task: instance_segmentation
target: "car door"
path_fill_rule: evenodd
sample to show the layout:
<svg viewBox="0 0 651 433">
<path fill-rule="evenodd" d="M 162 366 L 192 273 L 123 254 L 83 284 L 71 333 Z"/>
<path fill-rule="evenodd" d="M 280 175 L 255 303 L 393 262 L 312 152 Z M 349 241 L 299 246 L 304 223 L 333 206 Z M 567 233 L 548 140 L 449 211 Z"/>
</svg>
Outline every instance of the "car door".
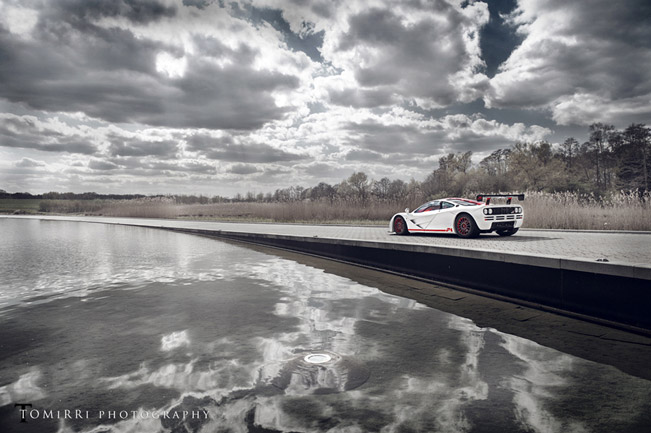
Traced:
<svg viewBox="0 0 651 433">
<path fill-rule="evenodd" d="M 434 214 L 427 227 L 428 230 L 443 231 L 449 231 L 453 226 L 454 218 L 456 214 L 455 205 L 449 202 L 445 201 L 441 201 L 438 210 Z"/>
<path fill-rule="evenodd" d="M 422 206 L 418 209 L 413 212 L 410 218 L 413 223 L 417 225 L 419 229 L 426 229 L 430 224 L 431 220 L 435 217 L 436 213 L 440 210 L 440 201 L 427 202 L 427 206 Z"/>
</svg>

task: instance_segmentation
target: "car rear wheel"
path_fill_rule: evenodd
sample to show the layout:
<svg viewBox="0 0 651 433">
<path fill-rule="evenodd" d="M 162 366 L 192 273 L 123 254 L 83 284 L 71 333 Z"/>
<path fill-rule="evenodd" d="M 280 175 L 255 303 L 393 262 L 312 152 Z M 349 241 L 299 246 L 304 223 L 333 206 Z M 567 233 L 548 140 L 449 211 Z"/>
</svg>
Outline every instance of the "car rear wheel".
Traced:
<svg viewBox="0 0 651 433">
<path fill-rule="evenodd" d="M 497 230 L 496 233 L 500 236 L 510 236 L 518 232 L 519 229 L 517 228 L 513 228 L 515 229 L 509 229 Z"/>
<path fill-rule="evenodd" d="M 479 230 L 475 222 L 471 216 L 467 214 L 460 214 L 455 220 L 455 228 L 457 235 L 463 238 L 473 238 L 479 236 Z"/>
<path fill-rule="evenodd" d="M 394 219 L 393 226 L 394 232 L 399 235 L 405 235 L 409 233 L 407 227 L 405 220 L 401 217 L 399 216 Z"/>
</svg>

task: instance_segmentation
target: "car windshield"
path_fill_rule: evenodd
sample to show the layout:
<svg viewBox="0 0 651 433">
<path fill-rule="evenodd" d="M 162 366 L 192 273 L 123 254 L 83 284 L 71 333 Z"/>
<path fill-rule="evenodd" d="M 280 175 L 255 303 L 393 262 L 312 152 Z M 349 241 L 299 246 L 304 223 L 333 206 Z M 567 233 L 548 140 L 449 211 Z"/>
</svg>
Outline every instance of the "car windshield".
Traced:
<svg viewBox="0 0 651 433">
<path fill-rule="evenodd" d="M 475 202 L 465 200 L 461 199 L 448 199 L 448 201 L 455 204 L 455 205 L 468 206 L 476 206 L 479 205 Z"/>
</svg>

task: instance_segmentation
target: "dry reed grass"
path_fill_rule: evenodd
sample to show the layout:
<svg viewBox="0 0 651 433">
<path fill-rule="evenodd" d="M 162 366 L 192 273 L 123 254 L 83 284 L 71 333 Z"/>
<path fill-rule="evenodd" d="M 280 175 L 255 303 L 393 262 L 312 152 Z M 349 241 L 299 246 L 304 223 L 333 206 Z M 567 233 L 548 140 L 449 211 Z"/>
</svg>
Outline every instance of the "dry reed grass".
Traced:
<svg viewBox="0 0 651 433">
<path fill-rule="evenodd" d="M 274 222 L 332 224 L 372 224 L 385 225 L 393 214 L 404 209 L 406 203 L 384 203 L 372 202 L 365 205 L 353 204 L 342 201 L 328 202 L 251 203 L 177 204 L 170 198 L 147 198 L 135 200 L 75 201 L 53 200 L 47 205 L 41 206 L 41 211 L 61 213 L 78 213 L 122 217 L 201 219 L 225 221 Z M 591 195 L 580 195 L 568 192 L 556 193 L 528 192 L 522 205 L 525 209 L 525 228 L 612 230 L 651 230 L 651 193 L 642 194 L 620 192 L 601 198 Z M 410 207 L 416 206 L 421 203 L 412 203 Z"/>
<path fill-rule="evenodd" d="M 550 194 L 550 193 L 531 192 L 526 195 L 526 200 L 523 204 L 525 211 L 525 227 L 534 228 L 566 229 L 609 230 L 651 230 L 651 194 L 647 192 L 643 194 L 621 192 L 601 198 L 591 195 L 581 195 L 567 192 Z"/>
<path fill-rule="evenodd" d="M 276 222 L 312 222 L 316 223 L 375 222 L 387 222 L 395 212 L 395 207 L 376 203 L 362 206 L 343 203 L 309 202 L 288 202 L 286 203 L 224 203 L 200 205 L 179 205 L 180 216 L 187 218 L 198 218 L 243 219 Z"/>
</svg>

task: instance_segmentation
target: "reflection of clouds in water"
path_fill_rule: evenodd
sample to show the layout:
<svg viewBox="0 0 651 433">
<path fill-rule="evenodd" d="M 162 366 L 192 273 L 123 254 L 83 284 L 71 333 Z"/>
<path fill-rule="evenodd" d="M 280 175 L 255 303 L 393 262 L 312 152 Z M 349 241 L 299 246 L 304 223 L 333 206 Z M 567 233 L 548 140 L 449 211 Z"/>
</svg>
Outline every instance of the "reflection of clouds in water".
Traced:
<svg viewBox="0 0 651 433">
<path fill-rule="evenodd" d="M 112 388 L 133 388 L 147 384 L 176 389 L 187 395 L 201 392 L 217 400 L 227 397 L 237 390 L 270 388 L 276 394 L 228 400 L 219 405 L 218 417 L 235 431 L 246 431 L 245 416 L 252 409 L 255 425 L 282 431 L 308 431 L 320 429 L 288 412 L 287 398 L 304 394 L 303 383 L 293 383 L 302 378 L 294 375 L 285 389 L 273 388 L 272 383 L 282 372 L 288 361 L 307 350 L 329 350 L 338 354 L 366 359 L 381 359 L 386 348 L 380 340 L 362 338 L 355 331 L 360 320 L 381 324 L 391 323 L 401 316 L 400 310 L 428 310 L 417 302 L 385 294 L 378 290 L 317 269 L 273 257 L 266 260 L 255 257 L 231 268 L 226 275 L 248 275 L 264 286 L 280 290 L 283 294 L 272 308 L 277 316 L 299 318 L 298 325 L 290 331 L 280 330 L 271 337 L 253 337 L 259 357 L 246 365 L 237 360 L 243 354 L 232 349 L 232 359 L 212 360 L 207 367 L 198 368 L 195 357 L 186 363 L 171 363 L 151 371 L 144 363 L 138 371 L 118 377 L 103 379 Z M 470 425 L 464 414 L 464 408 L 473 401 L 487 399 L 488 387 L 480 378 L 478 358 L 484 344 L 484 332 L 469 320 L 449 315 L 449 328 L 458 332 L 464 362 L 455 367 L 443 369 L 432 378 L 406 374 L 388 389 L 369 388 L 337 395 L 337 399 L 349 407 L 392 414 L 383 427 L 382 432 L 400 431 L 405 428 L 426 429 L 434 428 L 440 431 L 465 431 Z M 193 350 L 187 330 L 162 336 L 161 345 L 165 351 L 187 345 L 189 352 Z M 327 418 L 334 407 L 316 398 L 303 397 L 302 405 L 309 400 L 314 416 Z M 333 432 L 364 431 L 363 424 L 348 420 L 328 430 Z M 437 355 L 439 362 L 446 357 L 449 349 L 441 348 Z M 215 348 L 215 353 L 224 353 L 223 349 Z M 242 382 L 242 377 L 248 377 L 248 381 Z"/>
<path fill-rule="evenodd" d="M 485 329 L 477 327 L 471 320 L 455 316 L 449 316 L 449 328 L 460 332 L 461 348 L 466 350 L 464 359 L 457 369 L 447 360 L 450 351 L 443 349 L 437 355 L 438 359 L 423 359 L 423 362 L 447 366 L 434 374 L 434 378 L 421 378 L 405 375 L 396 390 L 388 392 L 384 398 L 390 401 L 394 416 L 394 421 L 382 429 L 382 433 L 390 433 L 413 429 L 417 431 L 458 432 L 468 431 L 472 426 L 465 414 L 466 407 L 475 401 L 488 399 L 488 385 L 481 377 L 479 370 L 479 356 L 484 346 L 484 337 Z M 453 369 L 448 368 L 451 364 Z"/>
<path fill-rule="evenodd" d="M 18 304 L 36 296 L 47 296 L 49 299 L 40 299 L 38 303 L 69 297 L 84 297 L 95 292 L 127 285 L 155 282 L 166 283 L 184 279 L 204 281 L 212 281 L 223 278 L 220 269 L 207 268 L 203 269 L 197 268 L 197 264 L 213 254 L 225 256 L 224 249 L 233 248 L 217 242 L 188 235 L 134 227 L 116 227 L 108 225 L 60 221 L 6 220 L 0 226 L 0 236 L 11 253 L 0 261 L 0 273 L 3 277 L 4 286 L 0 296 L 0 307 Z"/>
<path fill-rule="evenodd" d="M 278 316 L 299 318 L 298 325 L 290 331 L 279 330 L 272 337 L 252 336 L 258 356 L 246 365 L 238 360 L 244 354 L 223 341 L 210 343 L 216 346 L 208 350 L 223 355 L 228 354 L 230 359 L 212 360 L 208 365 L 197 362 L 195 348 L 187 330 L 170 333 L 161 337 L 161 348 L 164 352 L 185 346 L 192 359 L 185 363 L 170 363 L 154 369 L 143 363 L 137 371 L 117 377 L 101 379 L 110 388 L 133 389 L 146 384 L 180 390 L 186 396 L 200 392 L 217 400 L 229 397 L 235 390 L 258 389 L 265 387 L 279 395 L 231 400 L 219 405 L 218 417 L 222 428 L 227 425 L 235 431 L 246 431 L 245 414 L 254 408 L 254 421 L 257 425 L 278 430 L 311 431 L 304 422 L 285 414 L 287 395 L 304 393 L 302 388 L 291 381 L 284 390 L 273 386 L 271 382 L 281 374 L 288 361 L 297 357 L 297 351 L 324 349 L 343 355 L 371 358 L 381 355 L 375 341 L 361 341 L 356 332 L 357 323 L 370 317 L 376 322 L 385 322 L 401 309 L 419 310 L 427 308 L 414 301 L 387 295 L 378 290 L 320 270 L 285 260 L 267 256 L 255 257 L 223 271 L 227 279 L 237 276 L 247 275 L 261 285 L 280 290 L 283 294 L 272 309 Z M 364 431 L 357 426 L 349 424 L 330 431 Z M 375 300 L 373 306 L 363 303 L 366 298 Z M 350 399 L 354 394 L 347 392 L 341 399 Z M 324 411 L 333 411 L 329 405 L 323 405 Z M 389 401 L 390 406 L 397 402 Z"/>
<path fill-rule="evenodd" d="M 24 374 L 14 383 L 0 387 L 0 407 L 6 405 L 17 402 L 32 402 L 46 397 L 46 392 L 36 384 L 41 380 L 42 376 L 41 370 L 33 367 L 29 372 Z"/>
<path fill-rule="evenodd" d="M 193 268 L 195 273 L 188 281 L 196 281 L 198 275 L 218 275 L 221 281 L 214 284 L 214 290 L 252 288 L 250 293 L 233 298 L 240 303 L 264 291 L 266 301 L 262 303 L 269 330 L 251 332 L 244 320 L 218 338 L 182 323 L 159 335 L 161 347 L 153 346 L 159 358 L 143 362 L 136 370 L 120 376 L 101 378 L 100 383 L 104 388 L 132 390 L 148 386 L 177 390 L 182 396 L 159 407 L 160 411 L 183 407 L 209 410 L 210 418 L 201 427 L 201 431 L 247 432 L 252 428 L 304 432 L 426 431 L 459 432 L 482 428 L 476 412 L 499 405 L 512 416 L 507 424 L 513 431 L 585 431 L 579 422 L 565 421 L 566 415 L 548 404 L 570 386 L 564 378 L 580 361 L 529 341 L 476 326 L 471 320 L 432 310 L 414 301 L 385 294 L 374 288 L 304 265 L 259 253 L 241 254 L 239 247 L 232 247 L 235 252 Z M 287 365 L 311 351 L 333 351 L 372 367 L 370 379 L 361 387 L 337 394 L 314 395 L 302 376 L 287 376 Z M 111 426 L 95 427 L 95 431 L 131 432 L 163 430 L 160 420 L 127 419 Z M 325 371 L 323 376 L 310 377 L 319 389 L 343 382 L 344 378 L 335 380 Z M 255 309 L 248 322 L 256 325 Z M 279 387 L 278 377 L 289 378 Z"/>
<path fill-rule="evenodd" d="M 399 309 L 425 309 L 426 307 L 414 301 L 385 294 L 377 289 L 359 284 L 346 278 L 327 273 L 322 270 L 279 258 L 270 258 L 261 262 L 242 264 L 236 272 L 264 282 L 263 284 L 275 287 L 287 294 L 275 306 L 275 313 L 281 316 L 297 317 L 301 320 L 298 330 L 277 339 L 279 343 L 290 342 L 295 343 L 301 341 L 304 349 L 327 349 L 343 355 L 353 355 L 359 353 L 360 347 L 356 342 L 355 325 L 369 314 L 369 308 L 360 301 L 365 298 L 379 299 L 393 313 Z M 376 353 L 374 349 L 368 346 L 368 340 L 364 348 L 366 356 L 371 356 Z M 264 363 L 278 361 L 278 358 L 270 358 L 264 357 Z M 333 302 L 345 303 L 348 308 L 344 310 Z"/>
<path fill-rule="evenodd" d="M 184 346 L 189 346 L 190 342 L 188 335 L 187 330 L 183 330 L 185 331 L 174 332 L 164 336 L 161 339 L 161 351 L 170 351 L 178 348 Z"/>
<path fill-rule="evenodd" d="M 560 375 L 572 370 L 576 358 L 554 350 L 543 347 L 534 342 L 512 335 L 499 333 L 502 338 L 501 346 L 518 359 L 524 368 L 523 373 L 506 379 L 503 385 L 515 391 L 513 399 L 515 406 L 514 410 L 517 418 L 524 428 L 538 433 L 559 432 L 570 432 L 581 433 L 589 430 L 581 423 L 570 420 L 561 419 L 546 408 L 546 403 L 562 394 L 562 389 L 568 385 L 567 380 Z"/>
<path fill-rule="evenodd" d="M 138 370 L 121 376 L 100 379 L 107 384 L 109 389 L 121 388 L 130 389 L 145 385 L 153 385 L 158 387 L 185 390 L 192 389 L 198 391 L 212 390 L 218 388 L 219 384 L 219 376 L 215 373 L 224 372 L 226 368 L 213 371 L 195 371 L 195 360 L 184 364 L 167 364 L 153 371 L 149 369 L 146 363 L 142 363 Z"/>
<path fill-rule="evenodd" d="M 246 364 L 239 360 L 238 346 L 225 338 L 205 345 L 206 351 L 221 355 L 199 366 L 199 358 L 192 353 L 195 348 L 188 346 L 188 357 L 193 356 L 186 362 L 168 363 L 153 369 L 148 362 L 142 362 L 138 370 L 120 376 L 100 378 L 101 382 L 106 383 L 109 389 L 121 388 L 126 389 L 133 389 L 145 385 L 151 385 L 163 388 L 175 389 L 181 393 L 205 392 L 213 398 L 219 399 L 238 389 L 249 389 L 255 386 L 258 379 L 256 372 L 257 364 Z"/>
</svg>

